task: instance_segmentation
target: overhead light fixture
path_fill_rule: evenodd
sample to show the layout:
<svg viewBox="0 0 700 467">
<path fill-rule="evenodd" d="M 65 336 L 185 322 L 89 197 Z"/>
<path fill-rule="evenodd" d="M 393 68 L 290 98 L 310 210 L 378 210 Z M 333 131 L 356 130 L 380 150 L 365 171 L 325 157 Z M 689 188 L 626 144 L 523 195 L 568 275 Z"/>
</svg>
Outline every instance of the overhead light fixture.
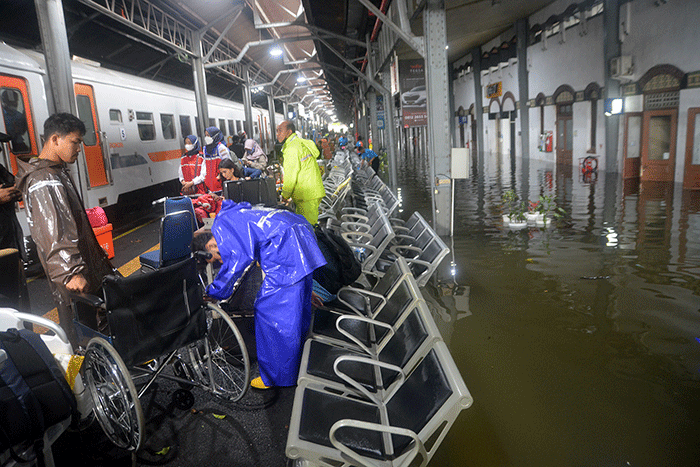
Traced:
<svg viewBox="0 0 700 467">
<path fill-rule="evenodd" d="M 279 57 L 283 55 L 283 51 L 281 47 L 277 46 L 273 46 L 269 51 L 269 54 L 273 57 Z"/>
<path fill-rule="evenodd" d="M 303 83 L 303 82 L 307 81 L 307 78 L 304 76 L 300 74 L 297 78 L 297 82 L 299 83 Z"/>
</svg>

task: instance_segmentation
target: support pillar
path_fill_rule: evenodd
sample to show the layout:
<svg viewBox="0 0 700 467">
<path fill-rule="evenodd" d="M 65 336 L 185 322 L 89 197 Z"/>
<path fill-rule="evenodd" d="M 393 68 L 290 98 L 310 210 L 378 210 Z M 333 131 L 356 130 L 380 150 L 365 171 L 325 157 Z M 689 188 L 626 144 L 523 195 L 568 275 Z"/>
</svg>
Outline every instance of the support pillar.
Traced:
<svg viewBox="0 0 700 467">
<path fill-rule="evenodd" d="M 62 4 L 62 0 L 35 0 L 35 4 L 46 62 L 48 79 L 50 87 L 50 93 L 49 108 L 51 113 L 67 112 L 77 116 L 77 111 L 71 71 L 71 63 Z"/>
<path fill-rule="evenodd" d="M 515 24 L 517 47 L 518 71 L 518 89 L 519 97 L 518 101 L 519 105 L 518 113 L 521 125 L 522 167 L 521 176 L 523 192 L 525 194 L 529 193 L 529 174 L 530 168 L 529 164 L 530 158 L 529 151 L 530 147 L 529 136 L 529 108 L 528 104 L 529 96 L 529 80 L 527 66 L 527 55 L 528 23 L 527 18 L 517 20 Z"/>
<path fill-rule="evenodd" d="M 276 124 L 275 109 L 274 98 L 273 93 L 271 88 L 268 94 L 268 103 L 270 124 L 271 130 L 270 134 L 272 139 L 271 143 L 273 149 L 274 147 L 276 131 Z M 269 152 L 271 148 L 268 148 Z"/>
<path fill-rule="evenodd" d="M 372 140 L 373 147 L 378 149 L 381 145 L 381 142 L 379 136 L 377 117 L 376 94 L 375 90 L 373 88 L 369 90 L 367 97 L 369 108 L 369 124 L 370 132 Z M 369 145 L 369 136 L 368 138 L 368 147 Z"/>
<path fill-rule="evenodd" d="M 253 126 L 252 105 L 252 101 L 250 81 L 250 73 L 249 66 L 245 66 L 244 71 L 243 103 L 244 107 L 245 120 L 244 124 L 244 128 L 248 138 L 254 138 Z"/>
<path fill-rule="evenodd" d="M 477 166 L 479 173 L 483 174 L 485 165 L 484 156 L 485 147 L 484 140 L 483 105 L 483 93 L 481 81 L 481 51 L 480 47 L 475 47 L 472 51 L 472 64 L 474 72 L 474 84 L 475 108 L 474 108 L 476 120 L 476 139 L 477 161 Z"/>
<path fill-rule="evenodd" d="M 433 203 L 433 227 L 439 235 L 448 235 L 450 231 L 451 212 L 450 155 L 450 127 L 451 117 L 448 113 L 449 105 L 449 95 L 447 53 L 445 46 L 447 42 L 446 35 L 446 17 L 444 0 L 427 0 L 426 7 L 423 13 L 423 17 L 425 40 L 425 62 L 427 93 L 427 117 L 428 122 L 427 133 L 428 142 L 427 151 L 430 162 L 431 188 Z"/>
<path fill-rule="evenodd" d="M 394 117 L 396 112 L 393 97 L 391 94 L 391 77 L 390 72 L 382 72 L 382 79 L 384 87 L 389 90 L 389 93 L 384 93 L 385 123 L 385 133 L 387 137 L 389 174 L 390 188 L 395 191 L 398 186 L 397 173 L 398 158 L 397 155 L 397 140 L 395 120 Z"/>
<path fill-rule="evenodd" d="M 620 83 L 616 80 L 611 78 L 610 73 L 610 60 L 621 55 L 621 46 L 619 40 L 619 14 L 620 0 L 605 0 L 603 13 L 604 35 L 604 93 L 605 98 L 615 98 L 620 97 Z M 618 166 L 618 136 L 620 121 L 620 115 L 613 115 L 605 118 L 605 132 L 606 150 L 605 166 L 606 176 L 619 171 Z"/>
<path fill-rule="evenodd" d="M 209 120 L 205 68 L 204 70 L 203 58 L 202 35 L 198 33 L 193 33 L 193 47 L 196 52 L 196 56 L 192 58 L 192 63 L 194 83 L 194 89 L 197 112 L 199 122 L 199 126 L 196 130 L 198 135 L 203 136 Z"/>
</svg>

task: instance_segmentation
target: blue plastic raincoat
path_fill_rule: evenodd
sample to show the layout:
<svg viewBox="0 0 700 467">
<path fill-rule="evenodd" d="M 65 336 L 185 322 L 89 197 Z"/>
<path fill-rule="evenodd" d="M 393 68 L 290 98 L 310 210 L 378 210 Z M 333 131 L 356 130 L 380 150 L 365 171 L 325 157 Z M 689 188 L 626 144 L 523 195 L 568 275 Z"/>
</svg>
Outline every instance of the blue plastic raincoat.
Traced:
<svg viewBox="0 0 700 467">
<path fill-rule="evenodd" d="M 311 320 L 312 270 L 324 265 L 326 261 L 318 246 L 311 226 L 303 217 L 287 211 L 259 207 L 253 208 L 248 202 L 236 203 L 226 199 L 212 226 L 212 232 L 217 242 L 223 264 L 216 278 L 206 292 L 211 296 L 220 300 L 231 296 L 236 281 L 252 261 L 258 261 L 265 275 L 255 303 L 255 330 L 257 354 L 261 377 L 267 386 L 291 386 L 296 384 L 303 345 Z"/>
</svg>

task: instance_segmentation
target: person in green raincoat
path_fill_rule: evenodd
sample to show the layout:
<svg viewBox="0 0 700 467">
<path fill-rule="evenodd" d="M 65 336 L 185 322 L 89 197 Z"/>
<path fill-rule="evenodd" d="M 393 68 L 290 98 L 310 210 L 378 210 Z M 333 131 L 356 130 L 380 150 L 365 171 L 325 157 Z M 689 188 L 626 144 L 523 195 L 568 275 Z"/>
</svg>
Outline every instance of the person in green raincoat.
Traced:
<svg viewBox="0 0 700 467">
<path fill-rule="evenodd" d="M 276 131 L 277 139 L 282 145 L 284 180 L 282 191 L 282 197 L 286 202 L 289 198 L 296 204 L 296 213 L 301 215 L 307 219 L 312 226 L 318 222 L 320 200 L 326 195 L 316 158 L 320 153 L 313 141 L 303 139 L 296 134 L 294 123 L 288 120 L 281 122 Z"/>
</svg>

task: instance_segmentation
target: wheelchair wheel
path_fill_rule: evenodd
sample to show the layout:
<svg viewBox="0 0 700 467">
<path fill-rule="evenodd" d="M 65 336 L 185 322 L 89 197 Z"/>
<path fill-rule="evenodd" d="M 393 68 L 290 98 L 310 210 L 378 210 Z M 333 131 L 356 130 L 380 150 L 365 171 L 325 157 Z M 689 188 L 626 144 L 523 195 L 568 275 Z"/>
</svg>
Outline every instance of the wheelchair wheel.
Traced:
<svg viewBox="0 0 700 467">
<path fill-rule="evenodd" d="M 140 447 L 145 428 L 145 422 L 142 409 L 135 386 L 125 365 L 115 349 L 104 339 L 96 337 L 90 340 L 87 347 L 84 364 L 85 372 L 85 380 L 94 403 L 95 416 L 109 439 L 120 448 L 135 451 Z"/>
<path fill-rule="evenodd" d="M 214 394 L 222 398 L 232 401 L 236 401 L 242 398 L 250 383 L 250 364 L 246 346 L 241 334 L 232 319 L 219 307 L 208 303 L 207 318 L 207 336 L 195 345 L 189 347 L 191 360 L 204 385 Z"/>
</svg>

